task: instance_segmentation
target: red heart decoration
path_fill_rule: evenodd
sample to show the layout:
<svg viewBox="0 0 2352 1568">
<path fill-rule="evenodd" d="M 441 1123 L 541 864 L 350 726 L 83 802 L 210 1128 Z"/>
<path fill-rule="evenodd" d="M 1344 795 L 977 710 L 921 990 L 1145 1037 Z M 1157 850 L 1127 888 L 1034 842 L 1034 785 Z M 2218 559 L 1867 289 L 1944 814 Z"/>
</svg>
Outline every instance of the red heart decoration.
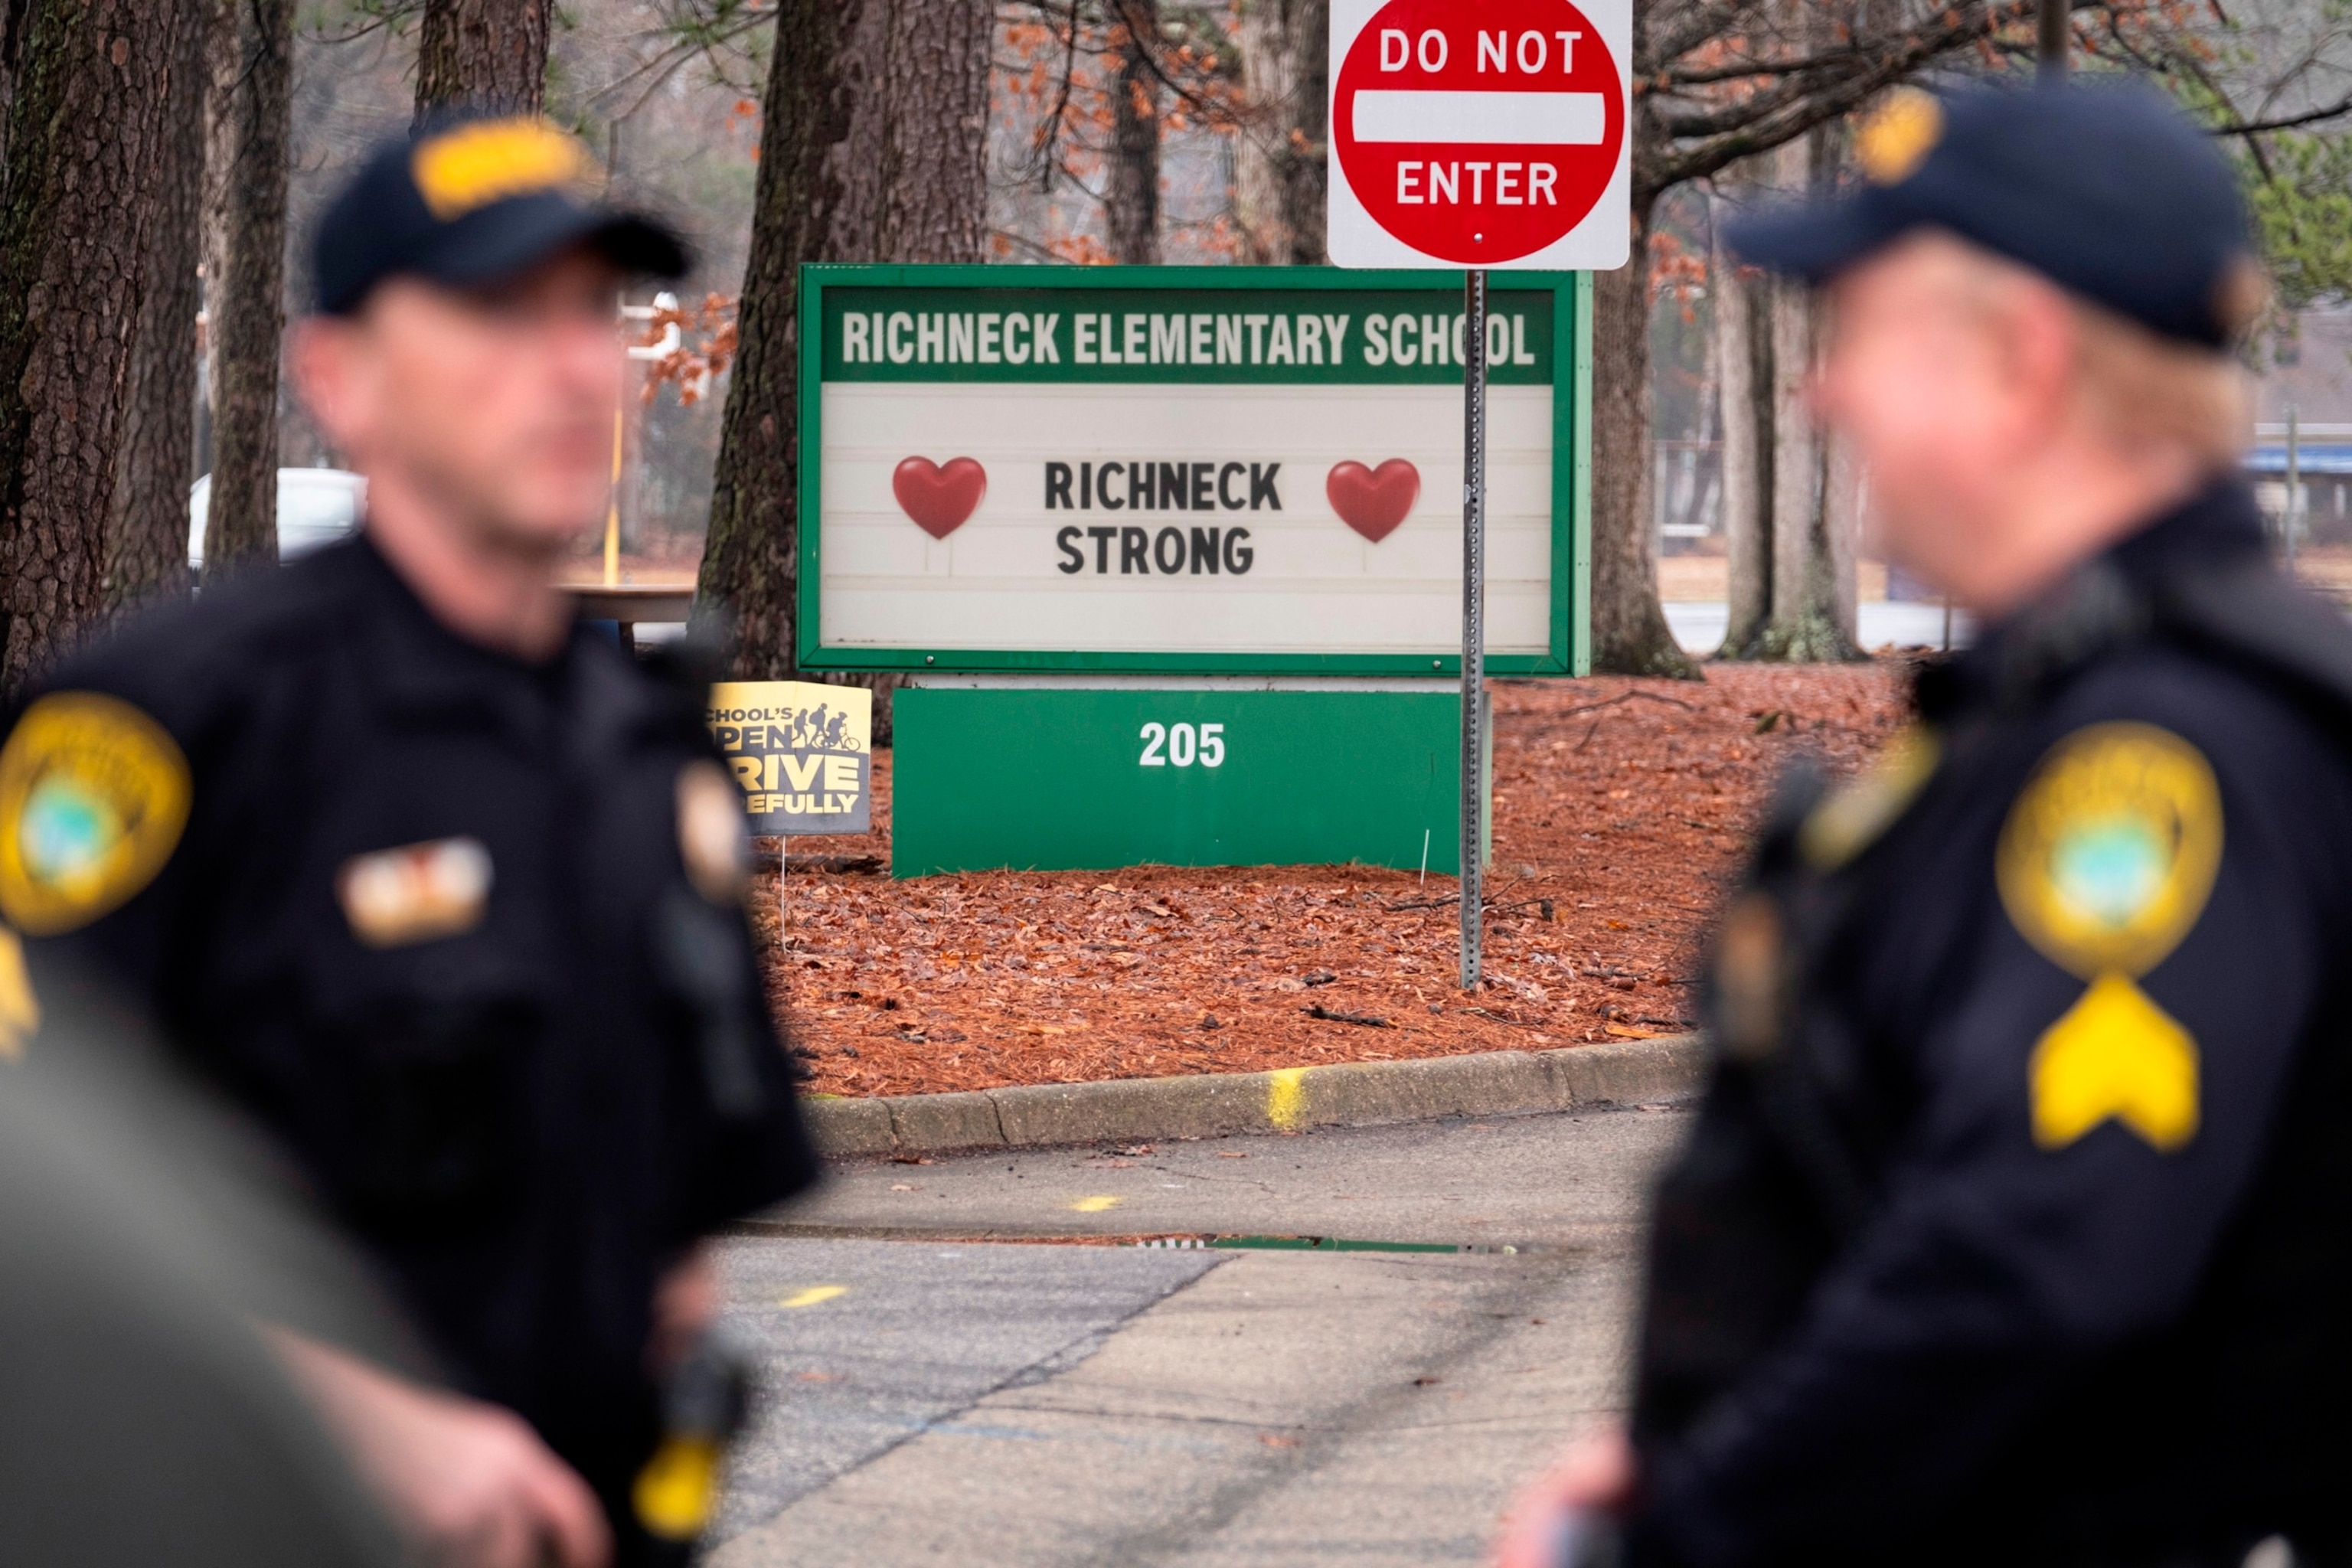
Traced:
<svg viewBox="0 0 2352 1568">
<path fill-rule="evenodd" d="M 1350 459 L 1332 467 L 1327 478 L 1327 495 L 1335 510 L 1349 526 L 1368 541 L 1377 543 L 1395 530 L 1405 519 L 1418 498 L 1421 479 L 1413 464 L 1401 458 L 1388 459 L 1373 469 Z"/>
<path fill-rule="evenodd" d="M 898 465 L 891 479 L 894 496 L 906 514 L 934 539 L 943 539 L 969 520 L 984 496 L 988 478 L 982 464 L 970 457 L 957 457 L 941 467 L 923 457 L 909 457 Z"/>
</svg>

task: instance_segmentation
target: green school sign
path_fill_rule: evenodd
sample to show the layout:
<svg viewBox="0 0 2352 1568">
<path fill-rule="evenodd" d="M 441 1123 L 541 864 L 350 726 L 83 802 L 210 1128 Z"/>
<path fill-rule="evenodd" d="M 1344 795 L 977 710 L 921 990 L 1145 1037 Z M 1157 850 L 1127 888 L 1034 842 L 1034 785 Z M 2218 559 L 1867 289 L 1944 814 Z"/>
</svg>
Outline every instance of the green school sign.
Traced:
<svg viewBox="0 0 2352 1568">
<path fill-rule="evenodd" d="M 802 269 L 799 660 L 809 669 L 1444 677 L 1460 664 L 1463 317 L 1459 282 L 1444 273 L 1241 268 L 1068 268 L 813 266 Z M 1488 667 L 1497 674 L 1580 674 L 1588 661 L 1590 289 L 1580 275 L 1519 274 L 1490 303 Z"/>
<path fill-rule="evenodd" d="M 799 659 L 806 668 L 905 671 L 914 683 L 895 695 L 894 871 L 1360 861 L 1453 872 L 1460 862 L 1465 355 L 1470 351 L 1459 279 L 1442 273 L 1276 268 L 1043 268 L 815 266 L 802 269 Z M 1577 674 L 1588 668 L 1590 295 L 1580 275 L 1523 273 L 1491 296 L 1488 324 L 1486 666 L 1499 674 Z"/>
</svg>

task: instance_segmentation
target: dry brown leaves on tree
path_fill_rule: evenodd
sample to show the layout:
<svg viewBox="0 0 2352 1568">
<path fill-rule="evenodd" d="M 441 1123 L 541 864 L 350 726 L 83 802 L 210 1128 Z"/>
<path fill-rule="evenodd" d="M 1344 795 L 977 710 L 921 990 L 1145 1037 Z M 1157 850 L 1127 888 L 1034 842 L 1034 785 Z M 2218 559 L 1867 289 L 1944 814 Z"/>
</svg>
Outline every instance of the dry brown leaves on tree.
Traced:
<svg viewBox="0 0 2352 1568">
<path fill-rule="evenodd" d="M 1902 719 L 1901 673 L 1885 662 L 1852 667 L 1713 667 L 1705 684 L 1626 679 L 1503 683 L 1496 687 L 1495 843 L 1484 989 L 1460 991 L 1453 879 L 1358 867 L 1125 869 L 1049 873 L 984 872 L 891 881 L 887 829 L 867 837 L 793 839 L 782 947 L 772 873 L 754 905 L 774 995 L 822 1094 L 877 1095 L 1535 1048 L 1683 1029 L 1691 1016 L 1694 949 L 1780 767 L 1808 749 L 1841 773 L 1860 764 Z M 888 756 L 877 756 L 876 817 L 887 821 Z"/>
</svg>

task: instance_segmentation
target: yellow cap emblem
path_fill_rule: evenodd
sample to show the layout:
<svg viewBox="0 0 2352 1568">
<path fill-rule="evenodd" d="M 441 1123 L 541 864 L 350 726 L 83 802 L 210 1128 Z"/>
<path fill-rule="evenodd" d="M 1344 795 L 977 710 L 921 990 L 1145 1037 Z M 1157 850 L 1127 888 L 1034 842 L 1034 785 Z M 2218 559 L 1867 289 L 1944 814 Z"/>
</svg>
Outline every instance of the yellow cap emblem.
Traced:
<svg viewBox="0 0 2352 1568">
<path fill-rule="evenodd" d="M 578 182 L 588 169 L 587 154 L 577 141 L 535 118 L 516 118 L 466 123 L 419 142 L 412 155 L 412 174 L 434 216 L 446 223 L 496 201 L 568 187 Z"/>
<path fill-rule="evenodd" d="M 1916 88 L 1901 88 L 1889 94 L 1884 103 L 1864 121 L 1856 136 L 1855 155 L 1866 177 L 1874 184 L 1890 186 L 1910 176 L 1941 139 L 1944 111 L 1935 96 Z"/>
<path fill-rule="evenodd" d="M 144 888 L 169 859 L 185 825 L 190 805 L 190 776 L 185 759 L 173 738 L 150 717 L 128 702 L 96 692 L 74 691 L 47 695 L 31 704 L 0 752 L 0 914 L 27 936 L 48 936 L 69 931 L 111 911 Z"/>
</svg>

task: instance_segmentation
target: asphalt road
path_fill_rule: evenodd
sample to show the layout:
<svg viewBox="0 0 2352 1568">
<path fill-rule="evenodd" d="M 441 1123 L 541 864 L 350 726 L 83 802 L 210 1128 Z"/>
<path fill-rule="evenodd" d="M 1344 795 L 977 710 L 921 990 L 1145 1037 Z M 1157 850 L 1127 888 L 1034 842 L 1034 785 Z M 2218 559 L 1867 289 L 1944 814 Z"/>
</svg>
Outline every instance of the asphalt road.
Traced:
<svg viewBox="0 0 2352 1568">
<path fill-rule="evenodd" d="M 1645 1182 L 1687 1120 L 1664 1108 L 1179 1143 L 1159 1148 L 1004 1153 L 925 1164 L 845 1163 L 822 1196 L 726 1247 L 730 1315 L 764 1348 L 774 1394 L 741 1450 L 714 1562 L 730 1568 L 778 1564 L 1224 1564 L 1476 1563 L 1508 1492 L 1577 1427 L 1622 1403 L 1626 1319 Z M 1313 1250 L 1201 1246 L 1216 1237 L 1326 1238 Z"/>
</svg>

